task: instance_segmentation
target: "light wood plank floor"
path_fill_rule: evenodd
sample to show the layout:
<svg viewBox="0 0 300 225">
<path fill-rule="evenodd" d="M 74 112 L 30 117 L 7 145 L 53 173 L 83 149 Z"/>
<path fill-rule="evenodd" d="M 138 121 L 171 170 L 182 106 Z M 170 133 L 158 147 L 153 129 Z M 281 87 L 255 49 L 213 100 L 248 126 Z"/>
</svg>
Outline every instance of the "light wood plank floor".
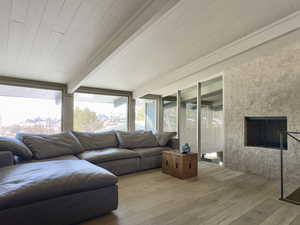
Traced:
<svg viewBox="0 0 300 225">
<path fill-rule="evenodd" d="M 255 175 L 238 172 L 223 168 L 211 163 L 201 162 L 199 165 L 199 173 L 198 177 L 185 180 L 181 180 L 162 173 L 160 169 L 147 171 L 119 177 L 119 208 L 111 214 L 82 223 L 81 225 L 300 225 L 300 207 L 279 201 L 278 183 Z"/>
</svg>

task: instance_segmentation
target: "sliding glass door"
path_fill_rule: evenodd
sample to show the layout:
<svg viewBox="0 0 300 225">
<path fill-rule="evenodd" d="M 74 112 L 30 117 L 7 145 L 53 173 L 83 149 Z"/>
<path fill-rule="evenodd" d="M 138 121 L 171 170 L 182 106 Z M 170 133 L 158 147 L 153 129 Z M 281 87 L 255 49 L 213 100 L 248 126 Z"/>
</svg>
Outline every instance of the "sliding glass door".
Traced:
<svg viewBox="0 0 300 225">
<path fill-rule="evenodd" d="M 224 147 L 224 134 L 223 111 L 223 83 L 222 76 L 211 80 L 199 83 L 197 85 L 178 91 L 177 99 L 176 99 L 179 106 L 177 116 L 178 132 L 179 130 L 180 147 L 185 144 L 187 144 L 191 147 L 191 151 L 194 152 L 199 153 L 199 159 L 202 159 L 218 163 L 222 162 Z M 163 118 L 166 118 L 165 114 Z"/>
</svg>

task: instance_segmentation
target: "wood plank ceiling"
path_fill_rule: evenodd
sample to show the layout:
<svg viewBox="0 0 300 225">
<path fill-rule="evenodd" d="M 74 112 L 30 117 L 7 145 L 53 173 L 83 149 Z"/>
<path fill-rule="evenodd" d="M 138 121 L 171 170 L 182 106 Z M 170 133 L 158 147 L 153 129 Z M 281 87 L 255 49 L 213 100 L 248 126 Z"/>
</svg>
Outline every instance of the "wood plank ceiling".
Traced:
<svg viewBox="0 0 300 225">
<path fill-rule="evenodd" d="M 98 71 L 85 79 L 82 83 L 86 86 L 97 86 L 101 84 L 108 88 L 124 88 L 136 90 L 138 87 L 149 93 L 148 84 L 154 79 L 153 86 L 165 85 L 165 80 L 171 82 L 177 79 L 172 72 L 186 65 L 219 49 L 291 14 L 300 10 L 300 0 L 232 0 L 228 1 L 220 0 L 181 0 L 175 8 L 171 11 L 162 19 L 147 30 L 134 41 L 130 43 L 127 47 L 107 63 Z M 117 83 L 111 82 L 117 78 Z M 151 92 L 151 94 L 161 94 L 159 93 Z M 109 76 L 102 76 L 105 74 L 109 74 Z"/>
<path fill-rule="evenodd" d="M 118 31 L 131 16 L 145 4 L 150 0 L 0 0 L 0 74 L 6 76 L 65 83 L 71 80 L 74 75 L 86 62 L 114 33 Z"/>
<path fill-rule="evenodd" d="M 94 87 L 136 91 L 142 88 L 148 90 L 146 86 L 153 80 L 163 84 L 170 80 L 174 79 L 172 72 L 237 40 L 300 10 L 300 0 L 232 0 L 228 1 L 220 0 L 75 0 L 0 0 L 0 75 L 46 81 L 67 83 L 71 92 L 81 85 Z"/>
</svg>

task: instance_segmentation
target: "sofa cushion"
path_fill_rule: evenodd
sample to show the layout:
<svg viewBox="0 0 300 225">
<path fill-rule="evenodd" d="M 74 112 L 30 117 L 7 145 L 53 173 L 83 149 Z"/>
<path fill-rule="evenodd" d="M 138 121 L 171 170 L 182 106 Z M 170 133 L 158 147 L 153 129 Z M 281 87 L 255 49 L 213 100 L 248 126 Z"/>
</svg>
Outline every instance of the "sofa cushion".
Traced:
<svg viewBox="0 0 300 225">
<path fill-rule="evenodd" d="M 156 138 L 151 131 L 137 132 L 130 132 L 116 131 L 117 137 L 119 142 L 120 148 L 128 148 L 130 149 L 148 147 L 155 147 L 159 145 Z"/>
<path fill-rule="evenodd" d="M 36 159 L 29 161 L 32 162 L 45 162 L 59 160 L 80 160 L 79 158 L 73 155 L 63 155 L 65 156 L 61 156 L 50 158 L 40 160 L 36 160 Z"/>
<path fill-rule="evenodd" d="M 149 157 L 154 156 L 161 155 L 163 151 L 169 151 L 173 149 L 166 147 L 154 147 L 150 148 L 138 148 L 133 150 L 140 155 L 142 157 Z"/>
<path fill-rule="evenodd" d="M 133 151 L 126 149 L 113 148 L 110 148 L 101 150 L 86 151 L 77 155 L 80 159 L 83 159 L 93 163 L 98 164 L 102 162 L 104 162 L 122 159 L 135 158 L 139 157 L 139 155 L 134 151 Z"/>
<path fill-rule="evenodd" d="M 27 160 L 32 158 L 32 153 L 29 148 L 16 138 L 0 137 L 0 151 L 8 151 L 12 153 L 14 155 L 16 155 L 23 159 Z"/>
<path fill-rule="evenodd" d="M 175 135 L 176 137 L 176 132 L 156 132 L 155 135 L 160 146 L 166 146 L 170 139 L 174 137 Z"/>
<path fill-rule="evenodd" d="M 59 134 L 47 135 L 38 135 L 34 134 L 30 135 L 22 135 L 21 138 L 24 143 L 33 153 L 34 159 L 43 159 L 60 156 L 65 155 L 69 155 L 78 153 L 83 151 L 81 145 L 71 132 L 64 132 Z M 19 136 L 20 138 L 20 133 Z"/>
<path fill-rule="evenodd" d="M 118 147 L 118 141 L 116 135 L 114 131 L 104 132 L 95 133 L 87 132 L 77 132 L 73 131 L 73 133 L 78 139 L 82 146 L 85 151 L 88 150 L 103 149 L 105 148 Z"/>
<path fill-rule="evenodd" d="M 68 160 L 64 161 L 54 161 L 22 164 L 9 167 L 0 168 L 0 210 L 12 207 L 16 207 L 21 205 L 28 204 L 38 201 L 49 199 L 71 194 L 93 190 L 108 186 L 114 185 L 117 181 L 117 177 L 108 171 L 83 160 Z"/>
<path fill-rule="evenodd" d="M 130 158 L 128 159 L 124 159 L 116 160 L 112 161 L 102 162 L 98 164 L 97 165 L 109 171 L 118 176 L 127 174 L 139 171 L 140 167 L 140 158 Z"/>
</svg>

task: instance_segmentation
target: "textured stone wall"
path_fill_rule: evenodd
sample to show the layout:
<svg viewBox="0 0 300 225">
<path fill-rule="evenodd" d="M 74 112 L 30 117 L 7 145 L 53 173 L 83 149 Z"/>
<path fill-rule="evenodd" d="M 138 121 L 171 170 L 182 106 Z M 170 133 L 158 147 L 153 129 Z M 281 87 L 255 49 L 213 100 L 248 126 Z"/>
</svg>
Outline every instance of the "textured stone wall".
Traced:
<svg viewBox="0 0 300 225">
<path fill-rule="evenodd" d="M 279 151 L 265 148 L 247 147 L 244 146 L 244 116 L 288 116 L 288 130 L 296 130 L 300 131 L 300 44 L 296 43 L 279 50 L 274 49 L 274 53 L 270 55 L 261 56 L 250 62 L 231 68 L 225 69 L 224 74 L 224 104 L 225 136 L 225 165 L 230 168 L 237 170 L 245 171 L 262 175 L 271 178 L 279 178 Z M 290 165 L 285 171 L 290 182 L 300 183 L 300 144 L 289 138 L 288 147 L 288 151 L 284 156 L 285 163 Z"/>
</svg>

